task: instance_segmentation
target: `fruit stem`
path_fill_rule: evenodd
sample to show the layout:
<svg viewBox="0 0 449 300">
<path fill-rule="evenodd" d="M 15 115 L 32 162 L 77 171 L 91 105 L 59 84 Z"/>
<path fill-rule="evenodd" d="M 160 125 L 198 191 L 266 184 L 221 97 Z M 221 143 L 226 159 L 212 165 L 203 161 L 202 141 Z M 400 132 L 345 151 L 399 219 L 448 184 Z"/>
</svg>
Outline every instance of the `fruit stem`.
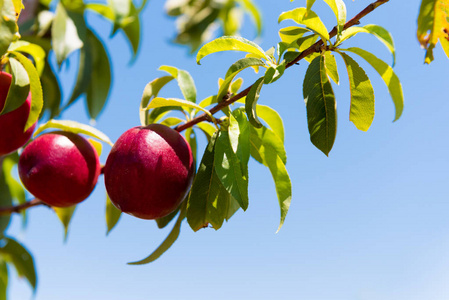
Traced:
<svg viewBox="0 0 449 300">
<path fill-rule="evenodd" d="M 361 19 L 373 11 L 378 7 L 390 1 L 388 0 L 377 0 L 369 5 L 350 20 L 344 24 L 344 30 L 355 25 L 360 24 L 360 19 Z M 230 98 L 226 100 L 226 95 L 217 105 L 210 109 L 210 114 L 214 114 L 224 108 L 237 101 L 247 95 L 254 84 L 248 87 L 242 91 Z M 286 69 L 296 64 L 301 60 L 307 56 L 315 52 L 320 52 L 321 48 L 324 44 L 322 40 L 320 40 L 299 54 L 295 59 L 287 64 Z M 204 121 L 210 121 L 210 119 L 205 112 L 197 117 L 192 119 L 185 123 L 177 126 L 174 129 L 180 132 L 197 124 Z M 332 38 L 337 35 L 337 27 L 334 27 L 329 33 L 329 37 Z"/>
</svg>

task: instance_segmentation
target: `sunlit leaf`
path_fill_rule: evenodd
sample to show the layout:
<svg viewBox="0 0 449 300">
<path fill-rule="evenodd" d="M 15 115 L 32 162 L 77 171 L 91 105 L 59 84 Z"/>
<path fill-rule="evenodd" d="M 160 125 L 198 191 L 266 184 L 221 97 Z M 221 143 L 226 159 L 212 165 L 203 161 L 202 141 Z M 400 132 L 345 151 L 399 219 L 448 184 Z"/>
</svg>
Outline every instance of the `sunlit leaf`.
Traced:
<svg viewBox="0 0 449 300">
<path fill-rule="evenodd" d="M 273 178 L 280 207 L 280 224 L 277 231 L 279 231 L 284 222 L 289 209 L 292 195 L 291 182 L 285 166 L 286 160 L 285 151 L 283 143 L 279 141 L 276 135 L 270 130 L 265 127 L 259 129 L 251 128 L 251 155 L 257 160 L 269 168 Z M 282 156 L 285 156 L 283 160 Z"/>
<path fill-rule="evenodd" d="M 257 102 L 259 98 L 261 89 L 264 83 L 264 77 L 261 77 L 253 84 L 247 96 L 246 97 L 245 106 L 245 110 L 247 114 L 249 120 L 252 125 L 258 128 L 262 127 L 262 123 L 259 120 L 257 116 Z"/>
<path fill-rule="evenodd" d="M 178 68 L 170 66 L 162 66 L 158 69 L 164 71 L 165 71 L 175 78 L 177 81 L 180 89 L 186 100 L 190 101 L 194 103 L 196 102 L 196 89 L 194 81 L 190 74 L 187 71 L 178 69 Z"/>
<path fill-rule="evenodd" d="M 265 53 L 262 48 L 253 42 L 252 42 L 241 37 L 223 36 L 212 41 L 204 45 L 198 52 L 196 59 L 198 64 L 202 58 L 210 54 L 219 52 L 224 51 L 241 51 L 253 54 L 257 58 L 265 59 L 270 61 L 270 57 Z"/>
<path fill-rule="evenodd" d="M 80 49 L 83 45 L 83 35 L 84 37 L 86 28 L 82 17 L 75 13 L 69 14 L 64 7 L 62 3 L 58 3 L 52 27 L 52 46 L 59 66 L 73 51 Z"/>
<path fill-rule="evenodd" d="M 20 40 L 15 42 L 10 46 L 8 50 L 11 51 L 15 51 L 22 52 L 28 54 L 32 57 L 39 75 L 40 77 L 42 74 L 45 66 L 45 62 L 46 54 L 43 48 L 36 44 L 30 43 L 26 41 Z"/>
<path fill-rule="evenodd" d="M 1 15 L 0 22 L 0 57 L 4 55 L 8 48 L 10 44 L 14 39 L 15 35 L 18 30 L 18 27 L 16 23 L 16 14 L 14 4 L 12 0 L 2 0 L 0 3 L 0 11 Z"/>
<path fill-rule="evenodd" d="M 448 45 L 447 41 L 449 38 L 449 0 L 422 0 L 418 20 L 418 28 L 417 33 L 418 41 L 421 43 L 422 47 L 426 49 L 426 54 L 425 63 L 429 64 L 434 59 L 433 54 L 433 50 L 438 42 L 439 41 L 441 42 L 448 57 L 449 57 Z"/>
<path fill-rule="evenodd" d="M 113 144 L 107 136 L 103 133 L 97 129 L 88 125 L 81 123 L 73 121 L 65 120 L 54 120 L 52 119 L 47 122 L 39 127 L 34 134 L 35 137 L 40 133 L 47 129 L 59 129 L 65 131 L 72 132 L 78 134 L 84 134 L 90 136 L 107 143 L 112 146 Z"/>
<path fill-rule="evenodd" d="M 121 216 L 121 211 L 114 206 L 110 199 L 108 195 L 106 195 L 106 206 L 105 217 L 106 221 L 107 229 L 106 235 L 108 235 L 111 231 L 117 224 Z"/>
<path fill-rule="evenodd" d="M 350 119 L 359 130 L 367 131 L 371 125 L 374 118 L 375 110 L 374 95 L 374 91 L 370 81 L 364 70 L 349 56 L 343 53 L 340 53 L 346 65 L 348 73 L 349 79 L 351 99 L 350 112 Z"/>
<path fill-rule="evenodd" d="M 76 205 L 68 207 L 66 207 L 60 208 L 62 207 L 53 207 L 54 210 L 59 219 L 63 225 L 64 229 L 64 239 L 66 242 L 68 235 L 68 230 L 70 222 L 73 216 L 74 212 L 76 208 Z"/>
<path fill-rule="evenodd" d="M 282 119 L 278 113 L 275 110 L 268 106 L 262 105 L 258 105 L 257 108 L 258 117 L 265 121 L 273 132 L 279 137 L 282 142 L 284 142 L 284 128 Z"/>
<path fill-rule="evenodd" d="M 279 30 L 279 35 L 282 41 L 288 44 L 290 44 L 294 42 L 300 38 L 306 33 L 311 32 L 309 29 L 303 27 L 293 26 L 288 26 L 290 27 L 281 28 L 283 29 Z"/>
<path fill-rule="evenodd" d="M 344 25 L 346 22 L 346 7 L 343 1 L 344 0 L 324 0 L 331 8 L 333 11 L 337 19 L 337 29 L 338 31 L 337 35 L 340 35 L 343 30 Z"/>
<path fill-rule="evenodd" d="M 372 35 L 375 37 L 386 46 L 388 50 L 392 53 L 393 59 L 393 66 L 395 63 L 396 58 L 395 53 L 395 48 L 393 38 L 390 32 L 384 28 L 378 25 L 373 24 L 369 24 L 361 27 L 357 26 L 351 27 L 345 30 L 342 34 L 339 40 L 337 41 L 336 46 L 340 45 L 343 42 L 359 33 L 367 33 Z"/>
<path fill-rule="evenodd" d="M 30 90 L 30 80 L 26 70 L 20 62 L 14 58 L 10 58 L 9 63 L 11 70 L 12 79 L 4 105 L 0 113 L 2 115 L 10 112 L 16 109 L 22 105 L 26 100 L 29 94 Z"/>
<path fill-rule="evenodd" d="M 325 41 L 329 40 L 329 36 L 328 31 L 323 23 L 316 13 L 310 10 L 308 12 L 306 8 L 300 7 L 302 8 L 297 8 L 290 11 L 284 12 L 279 16 L 278 22 L 290 19 L 301 25 L 305 25 L 306 27 L 320 35 L 323 40 Z"/>
<path fill-rule="evenodd" d="M 146 85 L 144 89 L 140 106 L 140 117 L 141 125 L 145 126 L 146 125 L 150 124 L 148 120 L 148 111 L 144 110 L 148 105 L 148 104 L 153 98 L 157 97 L 158 94 L 161 88 L 165 86 L 169 81 L 174 80 L 172 76 L 165 76 L 163 77 L 157 78 Z"/>
<path fill-rule="evenodd" d="M 326 72 L 331 79 L 337 84 L 339 84 L 339 77 L 336 60 L 335 61 L 335 57 L 330 51 L 326 51 L 324 55 L 324 57 Z"/>
<path fill-rule="evenodd" d="M 24 130 L 25 131 L 35 124 L 38 119 L 40 114 L 43 107 L 43 93 L 39 75 L 36 69 L 31 61 L 26 57 L 24 55 L 14 51 L 9 54 L 16 59 L 22 64 L 26 71 L 28 75 L 30 82 L 31 104 L 30 112 Z"/>
<path fill-rule="evenodd" d="M 214 133 L 203 155 L 197 174 L 193 183 L 188 201 L 187 210 L 187 220 L 191 228 L 196 231 L 211 224 L 214 229 L 218 230 L 221 226 L 226 216 L 228 203 L 230 195 L 223 186 L 215 171 L 215 150 L 218 133 Z"/>
<path fill-rule="evenodd" d="M 327 76 L 324 63 L 324 58 L 320 56 L 312 61 L 307 70 L 303 84 L 303 94 L 307 110 L 308 126 L 311 140 L 313 144 L 325 154 L 328 155 L 335 141 L 337 125 L 336 102 L 332 87 Z"/>
<path fill-rule="evenodd" d="M 374 55 L 369 52 L 359 48 L 354 47 L 346 49 L 341 50 L 352 52 L 360 56 L 368 62 L 380 75 L 387 86 L 392 99 L 396 109 L 394 121 L 398 120 L 402 114 L 404 106 L 404 98 L 403 93 L 402 86 L 398 77 L 390 66 Z"/>
</svg>

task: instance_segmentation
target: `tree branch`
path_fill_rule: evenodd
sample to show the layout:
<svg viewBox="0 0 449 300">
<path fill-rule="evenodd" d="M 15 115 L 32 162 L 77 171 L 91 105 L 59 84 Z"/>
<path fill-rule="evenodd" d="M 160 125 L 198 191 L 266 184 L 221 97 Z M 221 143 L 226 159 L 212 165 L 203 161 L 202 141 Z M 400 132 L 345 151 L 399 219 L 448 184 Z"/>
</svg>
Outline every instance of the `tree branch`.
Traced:
<svg viewBox="0 0 449 300">
<path fill-rule="evenodd" d="M 349 21 L 344 24 L 344 29 L 351 27 L 360 23 L 360 19 L 361 19 L 381 5 L 383 5 L 390 0 L 378 0 L 370 4 Z M 250 85 L 249 87 L 230 98 L 219 103 L 217 105 L 210 109 L 210 113 L 214 114 L 217 112 L 242 98 L 248 94 L 253 85 Z M 294 65 L 301 60 L 311 54 L 315 52 L 319 52 L 321 48 L 324 44 L 322 40 L 320 40 L 302 52 L 292 61 L 286 65 L 286 69 Z M 203 113 L 197 117 L 192 119 L 184 124 L 179 125 L 174 129 L 180 132 L 197 124 L 208 119 L 207 114 Z M 337 33 L 337 27 L 334 27 L 329 33 L 330 38 L 333 38 Z"/>
<path fill-rule="evenodd" d="M 38 199 L 34 199 L 19 205 L 7 207 L 0 208 L 0 215 L 3 215 L 15 213 L 19 213 L 23 210 L 28 209 L 28 208 L 42 205 L 49 206 L 46 204 Z"/>
</svg>

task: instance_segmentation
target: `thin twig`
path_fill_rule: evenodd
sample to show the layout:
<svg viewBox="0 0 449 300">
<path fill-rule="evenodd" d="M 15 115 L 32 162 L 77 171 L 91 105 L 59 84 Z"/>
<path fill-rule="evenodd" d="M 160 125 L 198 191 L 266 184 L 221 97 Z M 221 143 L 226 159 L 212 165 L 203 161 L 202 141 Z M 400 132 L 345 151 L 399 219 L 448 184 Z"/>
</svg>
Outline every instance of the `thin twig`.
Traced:
<svg viewBox="0 0 449 300">
<path fill-rule="evenodd" d="M 47 204 L 38 199 L 35 199 L 31 200 L 22 204 L 13 206 L 0 208 L 0 215 L 3 215 L 15 213 L 19 213 L 23 210 L 28 209 L 28 208 L 42 205 L 48 206 Z"/>
<path fill-rule="evenodd" d="M 344 24 L 344 30 L 355 25 L 359 24 L 361 19 L 381 5 L 383 5 L 390 0 L 379 0 L 370 4 L 349 21 Z M 214 114 L 224 108 L 244 97 L 247 95 L 254 84 L 253 84 L 229 99 L 224 100 L 212 108 L 210 109 L 210 113 Z M 286 65 L 286 69 L 294 65 L 304 58 L 311 54 L 315 52 L 319 52 L 321 47 L 325 44 L 320 40 L 299 54 L 298 57 Z M 174 128 L 179 132 L 180 132 L 201 122 L 207 120 L 207 114 L 203 113 L 197 117 L 190 120 L 190 121 L 180 125 Z M 337 29 L 335 26 L 329 33 L 330 38 L 334 37 L 337 33 Z"/>
</svg>

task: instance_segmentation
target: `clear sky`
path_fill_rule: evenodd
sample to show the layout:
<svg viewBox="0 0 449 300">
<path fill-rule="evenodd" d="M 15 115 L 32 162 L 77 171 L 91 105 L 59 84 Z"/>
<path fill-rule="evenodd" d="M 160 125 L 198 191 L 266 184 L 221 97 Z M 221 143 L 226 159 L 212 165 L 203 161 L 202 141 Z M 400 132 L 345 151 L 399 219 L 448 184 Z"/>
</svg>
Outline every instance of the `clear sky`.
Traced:
<svg viewBox="0 0 449 300">
<path fill-rule="evenodd" d="M 343 61 L 338 57 L 341 85 L 334 87 L 338 103 L 339 122 L 336 143 L 328 158 L 310 143 L 302 94 L 302 81 L 307 65 L 305 61 L 291 69 L 276 83 L 264 87 L 259 102 L 274 107 L 283 117 L 286 130 L 287 165 L 293 184 L 292 204 L 284 226 L 278 234 L 279 210 L 274 187 L 269 171 L 254 161 L 250 162 L 250 205 L 245 213 L 240 211 L 217 232 L 208 228 L 195 233 L 184 222 L 180 237 L 173 247 L 153 264 L 128 267 L 127 262 L 141 259 L 151 253 L 167 235 L 169 230 L 158 230 L 155 223 L 124 215 L 115 229 L 106 238 L 104 185 L 102 177 L 92 196 L 78 207 L 71 224 L 68 241 L 63 243 L 63 229 L 55 215 L 45 207 L 30 209 L 28 229 L 22 231 L 19 217 L 15 217 L 9 231 L 28 247 L 34 255 L 39 277 L 35 300 L 124 299 L 279 299 L 332 300 L 449 300 L 449 160 L 447 156 L 449 124 L 448 78 L 449 62 L 439 45 L 435 52 L 436 61 L 429 66 L 423 64 L 424 54 L 416 39 L 416 21 L 420 0 L 406 1 L 395 0 L 386 4 L 362 20 L 362 24 L 378 23 L 391 31 L 395 39 L 397 51 L 396 71 L 404 86 L 405 110 L 401 119 L 393 124 L 394 108 L 386 87 L 374 70 L 364 64 L 375 88 L 376 114 L 372 127 L 365 133 L 358 131 L 349 120 L 349 89 Z M 140 54 L 134 63 L 130 65 L 131 53 L 121 34 L 109 39 L 110 25 L 98 17 L 89 15 L 88 21 L 106 42 L 112 56 L 114 84 L 106 110 L 95 125 L 115 140 L 128 128 L 139 125 L 138 108 L 144 84 L 164 74 L 156 69 L 165 63 L 190 71 L 197 85 L 199 100 L 217 92 L 217 77 L 223 77 L 228 67 L 240 54 L 218 54 L 208 57 L 198 66 L 186 48 L 169 43 L 174 34 L 174 21 L 162 14 L 164 1 L 151 1 L 143 13 L 143 39 Z M 304 0 L 259 1 L 265 24 L 261 45 L 266 50 L 278 42 L 278 14 L 304 4 Z M 366 48 L 389 62 L 391 58 L 385 47 L 374 38 L 361 34 L 346 44 Z M 30 299 L 33 295 L 26 282 L 12 275 L 9 295 L 12 300 Z M 83 104 L 79 102 L 64 114 L 63 118 L 88 122 Z M 330 28 L 336 23 L 330 9 L 318 0 L 315 8 Z M 346 1 L 350 18 L 371 1 Z M 62 69 L 65 100 L 73 83 L 73 72 Z M 255 30 L 247 19 L 242 36 L 253 39 Z M 172 83 L 161 96 L 179 96 L 176 85 Z M 248 70 L 243 74 L 245 87 L 257 77 Z M 110 148 L 104 146 L 103 163 Z M 205 141 L 201 136 L 199 149 L 204 149 Z M 70 63 L 76 65 L 76 54 Z"/>
</svg>

